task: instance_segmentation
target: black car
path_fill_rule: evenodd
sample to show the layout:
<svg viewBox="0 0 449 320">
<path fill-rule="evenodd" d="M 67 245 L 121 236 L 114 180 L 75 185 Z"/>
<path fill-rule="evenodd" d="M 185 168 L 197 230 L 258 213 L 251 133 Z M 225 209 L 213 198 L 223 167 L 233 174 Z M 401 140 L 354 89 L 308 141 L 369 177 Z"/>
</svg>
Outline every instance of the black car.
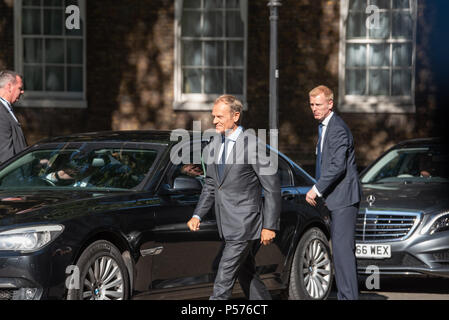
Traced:
<svg viewBox="0 0 449 320">
<path fill-rule="evenodd" d="M 434 276 L 449 277 L 449 152 L 447 144 L 437 138 L 429 138 L 404 141 L 391 148 L 361 173 L 364 197 L 359 211 L 356 235 L 359 274 L 367 276 L 375 271 L 384 276 Z"/>
<path fill-rule="evenodd" d="M 170 155 L 176 154 L 181 142 L 170 140 L 171 132 L 149 131 L 125 131 L 81 134 L 50 139 L 36 144 L 0 166 L 0 299 L 136 299 L 149 297 L 167 299 L 206 297 L 210 295 L 222 245 L 218 235 L 214 213 L 211 211 L 198 232 L 189 232 L 186 223 L 191 216 L 201 192 L 204 164 L 192 160 L 174 164 Z M 279 153 L 279 173 L 282 186 L 281 230 L 272 245 L 261 247 L 256 258 L 258 270 L 269 288 L 288 291 L 290 299 L 325 299 L 329 293 L 332 285 L 332 267 L 329 240 L 328 211 L 321 205 L 316 209 L 305 203 L 305 194 L 314 183 L 314 179 L 284 155 Z M 199 140 L 193 143 L 192 152 L 203 147 L 208 142 Z"/>
</svg>

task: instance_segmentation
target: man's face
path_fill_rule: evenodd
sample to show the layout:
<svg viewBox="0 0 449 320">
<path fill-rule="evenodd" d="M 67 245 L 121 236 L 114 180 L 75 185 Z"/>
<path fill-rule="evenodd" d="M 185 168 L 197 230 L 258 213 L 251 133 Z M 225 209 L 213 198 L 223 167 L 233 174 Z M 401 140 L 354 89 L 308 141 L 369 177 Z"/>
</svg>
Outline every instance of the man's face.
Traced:
<svg viewBox="0 0 449 320">
<path fill-rule="evenodd" d="M 213 123 L 215 126 L 217 132 L 221 134 L 225 134 L 226 130 L 233 131 L 237 127 L 237 123 L 240 116 L 240 112 L 233 112 L 229 106 L 223 102 L 220 102 L 213 106 L 212 114 L 213 118 Z"/>
<path fill-rule="evenodd" d="M 24 93 L 23 84 L 23 82 L 21 78 L 17 76 L 16 77 L 16 81 L 15 85 L 14 83 L 9 84 L 11 85 L 10 90 L 11 88 L 11 99 L 10 103 L 13 104 L 19 100 L 21 95 Z"/>
<path fill-rule="evenodd" d="M 320 94 L 316 96 L 310 96 L 310 106 L 313 113 L 315 119 L 321 122 L 322 121 L 331 113 L 333 106 L 333 100 L 326 99 L 325 95 L 321 93 L 322 94 Z"/>
</svg>

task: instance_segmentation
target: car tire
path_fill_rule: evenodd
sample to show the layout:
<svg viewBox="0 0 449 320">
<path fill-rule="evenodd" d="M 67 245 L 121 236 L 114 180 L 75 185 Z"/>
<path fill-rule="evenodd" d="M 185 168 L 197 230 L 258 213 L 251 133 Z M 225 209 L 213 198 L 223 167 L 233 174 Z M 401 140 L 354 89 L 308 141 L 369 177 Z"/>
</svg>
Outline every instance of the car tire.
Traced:
<svg viewBox="0 0 449 320">
<path fill-rule="evenodd" d="M 72 282 L 72 285 L 67 294 L 67 300 L 127 300 L 129 295 L 129 278 L 126 266 L 119 250 L 111 243 L 105 240 L 101 240 L 93 243 L 84 250 L 77 262 L 76 269 L 79 272 L 72 274 L 77 276 L 77 281 Z"/>
<path fill-rule="evenodd" d="M 317 228 L 312 228 L 304 233 L 297 246 L 292 265 L 289 286 L 289 300 L 322 300 L 327 298 L 331 290 L 332 286 L 333 276 L 331 254 L 328 240 L 322 231 Z"/>
</svg>

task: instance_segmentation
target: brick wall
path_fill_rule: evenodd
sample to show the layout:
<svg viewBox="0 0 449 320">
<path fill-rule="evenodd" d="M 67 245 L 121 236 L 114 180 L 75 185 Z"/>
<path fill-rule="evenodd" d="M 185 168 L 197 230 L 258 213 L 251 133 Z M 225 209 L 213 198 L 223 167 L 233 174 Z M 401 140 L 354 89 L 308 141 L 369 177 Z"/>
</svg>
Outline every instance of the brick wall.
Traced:
<svg viewBox="0 0 449 320">
<path fill-rule="evenodd" d="M 88 108 L 79 110 L 54 108 L 18 108 L 18 113 L 29 142 L 33 143 L 41 138 L 75 132 L 105 130 L 192 128 L 192 120 L 201 120 L 203 129 L 212 126 L 209 112 L 173 111 L 174 37 L 174 0 L 143 0 L 130 2 L 110 0 L 107 5 L 102 1 L 87 1 L 87 90 Z M 339 18 L 340 6 L 338 0 L 284 0 L 280 9 L 279 34 L 279 62 L 280 66 L 279 97 L 280 150 L 307 167 L 314 163 L 314 150 L 317 136 L 316 125 L 308 106 L 308 90 L 319 84 L 325 84 L 338 91 Z M 417 112 L 413 114 L 341 114 L 352 130 L 355 138 L 358 164 L 364 166 L 374 159 L 389 146 L 403 139 L 428 136 L 437 134 L 435 124 L 438 117 L 434 73 L 437 68 L 429 57 L 432 46 L 428 41 L 433 29 L 432 19 L 437 9 L 428 2 L 419 1 L 416 89 Z M 249 20 L 248 37 L 248 111 L 244 114 L 243 125 L 248 128 L 268 128 L 269 60 L 269 11 L 266 0 L 250 0 L 248 11 Z M 13 68 L 13 15 L 12 0 L 0 2 L 0 67 Z"/>
</svg>

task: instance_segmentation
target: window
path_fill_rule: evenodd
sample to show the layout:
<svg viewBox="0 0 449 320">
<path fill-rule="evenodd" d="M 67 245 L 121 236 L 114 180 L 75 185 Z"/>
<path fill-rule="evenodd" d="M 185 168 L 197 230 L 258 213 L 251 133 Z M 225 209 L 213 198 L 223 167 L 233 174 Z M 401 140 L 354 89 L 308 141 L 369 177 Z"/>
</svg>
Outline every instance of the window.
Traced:
<svg viewBox="0 0 449 320">
<path fill-rule="evenodd" d="M 245 102 L 246 92 L 246 62 L 247 32 L 247 0 L 177 0 L 175 25 L 176 39 L 175 50 L 176 54 L 175 61 L 175 109 L 192 110 L 210 110 L 212 102 L 219 96 L 223 94 L 233 94 Z"/>
<path fill-rule="evenodd" d="M 342 0 L 341 17 L 340 70 L 339 107 L 340 111 L 355 112 L 415 112 L 414 99 L 416 16 L 416 0 Z"/>
<path fill-rule="evenodd" d="M 24 76 L 25 94 L 24 98 L 19 105 L 28 106 L 49 106 L 53 107 L 62 106 L 85 107 L 85 47 L 84 0 L 24 0 L 15 2 L 15 16 L 16 20 L 15 41 L 16 69 Z M 79 28 L 68 29 L 66 22 L 73 12 L 66 14 L 66 8 L 71 5 L 76 5 L 80 11 Z"/>
</svg>

